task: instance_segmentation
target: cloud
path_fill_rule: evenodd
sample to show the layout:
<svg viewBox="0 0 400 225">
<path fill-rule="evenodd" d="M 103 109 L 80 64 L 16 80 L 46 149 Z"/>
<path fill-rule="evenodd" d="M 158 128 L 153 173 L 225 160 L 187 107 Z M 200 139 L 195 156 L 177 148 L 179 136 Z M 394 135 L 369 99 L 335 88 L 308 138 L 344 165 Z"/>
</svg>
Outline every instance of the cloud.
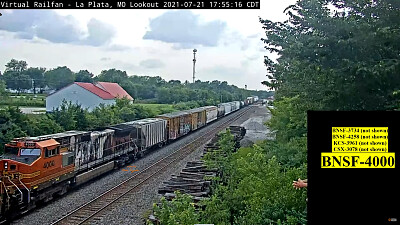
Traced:
<svg viewBox="0 0 400 225">
<path fill-rule="evenodd" d="M 113 37 L 116 31 L 115 30 L 113 26 L 104 23 L 100 21 L 93 18 L 87 24 L 89 34 L 83 42 L 83 43 L 94 46 L 99 46 L 109 42 Z"/>
<path fill-rule="evenodd" d="M 127 62 L 119 60 L 113 60 L 115 61 L 110 61 L 107 65 L 111 68 L 117 68 L 115 69 L 125 70 L 129 73 L 130 72 L 134 72 L 138 70 L 138 66 L 129 62 Z"/>
<path fill-rule="evenodd" d="M 0 21 L 0 30 L 16 33 L 15 38 L 32 40 L 36 37 L 54 43 L 66 43 L 86 45 L 97 46 L 108 43 L 113 37 L 115 32 L 113 27 L 95 19 L 90 20 L 87 25 L 88 30 L 87 34 L 77 26 L 78 22 L 73 16 L 62 16 L 53 11 L 47 10 L 13 10 L 12 12 L 3 15 Z"/>
<path fill-rule="evenodd" d="M 157 59 L 146 59 L 148 60 L 144 60 L 139 63 L 139 65 L 146 68 L 150 68 L 152 69 L 157 68 L 161 68 L 165 66 L 165 64 L 161 61 Z"/>
<path fill-rule="evenodd" d="M 258 33 L 254 33 L 256 34 L 248 35 L 247 38 L 252 38 L 250 39 L 255 38 L 260 38 L 261 35 Z"/>
<path fill-rule="evenodd" d="M 112 59 L 109 57 L 103 57 L 99 59 L 102 61 L 108 61 Z"/>
<path fill-rule="evenodd" d="M 205 74 L 206 74 L 219 77 L 227 77 L 225 76 L 234 77 L 241 77 L 245 75 L 246 73 L 246 72 L 243 68 L 239 67 L 229 67 L 222 65 L 218 65 L 213 67 L 207 68 L 202 72 Z"/>
<path fill-rule="evenodd" d="M 112 44 L 105 46 L 103 49 L 107 51 L 124 51 L 132 49 L 130 46 L 115 44 Z"/>
<path fill-rule="evenodd" d="M 192 48 L 197 45 L 210 46 L 217 46 L 219 41 L 226 26 L 225 22 L 218 20 L 210 21 L 212 22 L 201 23 L 198 15 L 194 15 L 191 11 L 182 10 L 180 11 L 169 11 L 156 18 L 150 20 L 149 26 L 151 30 L 146 32 L 142 39 L 153 40 L 158 40 L 163 42 L 175 44 L 175 48 Z"/>
</svg>

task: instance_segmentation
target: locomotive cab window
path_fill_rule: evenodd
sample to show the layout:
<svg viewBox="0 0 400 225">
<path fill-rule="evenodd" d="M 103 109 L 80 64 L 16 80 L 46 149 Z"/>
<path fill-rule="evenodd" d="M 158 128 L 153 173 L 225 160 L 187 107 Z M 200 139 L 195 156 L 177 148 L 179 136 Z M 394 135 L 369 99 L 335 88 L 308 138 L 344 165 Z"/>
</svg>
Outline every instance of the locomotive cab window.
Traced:
<svg viewBox="0 0 400 225">
<path fill-rule="evenodd" d="M 20 154 L 20 156 L 40 156 L 40 149 L 23 149 L 25 148 L 21 149 Z"/>
<path fill-rule="evenodd" d="M 6 146 L 4 150 L 5 152 L 6 153 L 16 155 L 18 154 L 18 148 L 14 147 L 12 147 Z"/>
<path fill-rule="evenodd" d="M 44 148 L 45 155 L 46 159 L 47 157 L 51 157 L 59 154 L 59 147 L 58 147 L 54 149 L 50 149 Z"/>
</svg>

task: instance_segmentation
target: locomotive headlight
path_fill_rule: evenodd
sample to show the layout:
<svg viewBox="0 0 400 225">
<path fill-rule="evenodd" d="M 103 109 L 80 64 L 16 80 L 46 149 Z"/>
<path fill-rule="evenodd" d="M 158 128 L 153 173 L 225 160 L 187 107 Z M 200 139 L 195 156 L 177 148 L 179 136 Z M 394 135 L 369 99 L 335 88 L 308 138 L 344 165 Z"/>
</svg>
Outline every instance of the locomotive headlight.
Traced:
<svg viewBox="0 0 400 225">
<path fill-rule="evenodd" d="M 8 169 L 8 162 L 5 162 L 4 165 L 4 169 Z"/>
</svg>

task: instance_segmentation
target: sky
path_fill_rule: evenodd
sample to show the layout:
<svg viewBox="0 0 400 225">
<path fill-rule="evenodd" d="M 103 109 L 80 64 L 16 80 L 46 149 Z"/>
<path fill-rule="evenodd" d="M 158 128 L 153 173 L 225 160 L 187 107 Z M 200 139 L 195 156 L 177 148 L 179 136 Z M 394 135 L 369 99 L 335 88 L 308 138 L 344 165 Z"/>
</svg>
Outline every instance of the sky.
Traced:
<svg viewBox="0 0 400 225">
<path fill-rule="evenodd" d="M 197 49 L 196 58 L 196 80 L 208 81 L 217 80 L 224 81 L 242 88 L 247 85 L 248 89 L 267 90 L 261 83 L 266 77 L 266 68 L 263 63 L 265 55 L 269 55 L 260 39 L 265 36 L 259 17 L 275 21 L 284 21 L 287 17 L 283 12 L 286 7 L 295 3 L 295 0 L 263 0 L 259 9 L 237 10 L 233 9 L 215 10 L 183 10 L 115 9 L 38 10 L 0 10 L 3 15 L 0 19 L 0 71 L 4 71 L 6 63 L 13 59 L 24 60 L 28 63 L 28 67 L 43 67 L 50 69 L 65 65 L 75 72 L 83 69 L 97 75 L 103 70 L 114 68 L 126 71 L 129 75 L 160 76 L 167 81 L 171 80 L 192 81 L 193 71 L 193 48 Z"/>
</svg>

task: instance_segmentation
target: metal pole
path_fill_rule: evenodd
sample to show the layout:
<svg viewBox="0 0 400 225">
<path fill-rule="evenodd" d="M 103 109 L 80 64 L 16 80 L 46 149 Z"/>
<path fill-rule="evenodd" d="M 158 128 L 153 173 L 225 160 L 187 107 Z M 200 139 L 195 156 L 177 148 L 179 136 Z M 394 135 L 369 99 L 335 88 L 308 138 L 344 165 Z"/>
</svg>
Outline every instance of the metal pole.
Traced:
<svg viewBox="0 0 400 225">
<path fill-rule="evenodd" d="M 193 49 L 193 56 L 194 54 L 193 63 L 193 83 L 195 83 L 195 70 L 196 56 L 197 49 Z"/>
</svg>

